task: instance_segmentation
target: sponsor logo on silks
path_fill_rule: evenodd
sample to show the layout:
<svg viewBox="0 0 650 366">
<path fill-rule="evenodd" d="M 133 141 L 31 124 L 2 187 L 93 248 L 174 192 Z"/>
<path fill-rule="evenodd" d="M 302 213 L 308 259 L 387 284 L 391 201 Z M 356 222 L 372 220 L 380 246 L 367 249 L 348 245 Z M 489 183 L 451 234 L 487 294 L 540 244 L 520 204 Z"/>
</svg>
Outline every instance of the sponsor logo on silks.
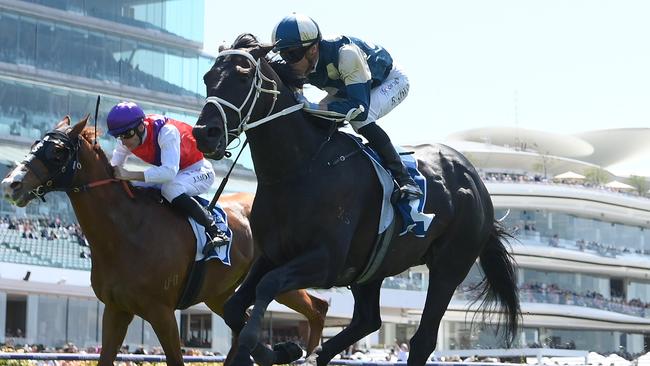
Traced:
<svg viewBox="0 0 650 366">
<path fill-rule="evenodd" d="M 204 174 L 200 174 L 193 177 L 193 182 L 195 183 L 200 182 L 211 178 L 211 173 L 202 173 Z"/>
<path fill-rule="evenodd" d="M 392 80 L 384 82 L 381 86 L 380 91 L 383 95 L 387 96 L 388 94 L 392 89 L 400 84 L 399 78 L 393 78 Z"/>
</svg>

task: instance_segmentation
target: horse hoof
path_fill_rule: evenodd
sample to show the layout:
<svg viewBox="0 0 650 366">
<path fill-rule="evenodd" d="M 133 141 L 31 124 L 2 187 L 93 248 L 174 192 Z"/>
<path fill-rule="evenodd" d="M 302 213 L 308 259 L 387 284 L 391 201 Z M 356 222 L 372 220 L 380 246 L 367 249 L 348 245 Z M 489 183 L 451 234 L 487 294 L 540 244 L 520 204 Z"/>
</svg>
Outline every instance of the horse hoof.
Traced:
<svg viewBox="0 0 650 366">
<path fill-rule="evenodd" d="M 322 349 L 320 346 L 312 352 L 305 360 L 304 365 L 307 366 L 317 366 L 317 363 L 318 353 L 316 353 Z"/>
<path fill-rule="evenodd" d="M 260 366 L 270 366 L 274 364 L 274 352 L 269 348 L 260 343 L 258 343 L 255 348 L 251 351 L 251 355 L 256 363 Z"/>
<path fill-rule="evenodd" d="M 235 355 L 231 363 L 232 366 L 253 366 L 253 361 L 252 361 L 250 356 L 246 349 L 241 348 L 243 347 L 238 347 L 238 350 Z"/>
<path fill-rule="evenodd" d="M 273 364 L 288 364 L 301 358 L 303 354 L 303 351 L 301 347 L 295 343 L 291 342 L 283 342 L 273 346 L 273 350 L 274 358 Z"/>
</svg>

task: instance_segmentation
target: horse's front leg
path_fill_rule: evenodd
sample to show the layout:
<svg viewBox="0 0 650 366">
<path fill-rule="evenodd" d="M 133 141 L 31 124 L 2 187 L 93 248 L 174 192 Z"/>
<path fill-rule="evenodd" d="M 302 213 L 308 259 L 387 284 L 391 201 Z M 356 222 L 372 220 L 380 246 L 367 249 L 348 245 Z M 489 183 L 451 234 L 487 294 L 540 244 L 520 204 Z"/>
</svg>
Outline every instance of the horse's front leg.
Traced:
<svg viewBox="0 0 650 366">
<path fill-rule="evenodd" d="M 256 362 L 261 366 L 270 366 L 273 362 L 273 352 L 267 348 L 262 346 L 258 343 L 260 329 L 264 314 L 271 301 L 280 294 L 288 291 L 313 287 L 321 287 L 325 285 L 328 273 L 327 254 L 323 251 L 314 251 L 292 259 L 284 265 L 275 268 L 262 277 L 256 288 L 254 306 L 248 321 L 239 334 L 239 345 L 238 353 L 245 354 L 251 354 Z"/>
<path fill-rule="evenodd" d="M 253 302 L 255 298 L 255 289 L 260 279 L 272 268 L 270 263 L 261 255 L 252 265 L 247 276 L 240 286 L 230 298 L 223 304 L 223 318 L 225 322 L 230 328 L 234 334 L 238 334 L 244 326 L 247 318 L 246 311 Z"/>
<path fill-rule="evenodd" d="M 125 337 L 128 327 L 133 318 L 134 314 L 123 311 L 117 309 L 113 306 L 107 304 L 104 310 L 102 321 L 102 347 L 99 359 L 98 366 L 113 366 L 113 363 Z"/>
<path fill-rule="evenodd" d="M 174 309 L 159 305 L 153 305 L 147 308 L 147 313 L 143 314 L 143 318 L 147 320 L 151 325 L 164 351 L 166 358 L 166 364 L 169 366 L 183 366 L 183 357 L 181 351 L 180 339 L 178 327 L 174 313 Z"/>
</svg>

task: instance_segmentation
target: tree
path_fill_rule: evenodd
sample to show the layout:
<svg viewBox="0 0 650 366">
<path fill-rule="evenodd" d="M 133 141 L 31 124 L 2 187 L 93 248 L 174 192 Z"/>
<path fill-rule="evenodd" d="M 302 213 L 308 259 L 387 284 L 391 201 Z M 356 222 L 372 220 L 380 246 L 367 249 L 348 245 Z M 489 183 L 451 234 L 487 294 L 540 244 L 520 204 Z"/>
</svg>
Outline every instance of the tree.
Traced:
<svg viewBox="0 0 650 366">
<path fill-rule="evenodd" d="M 629 184 L 633 186 L 639 194 L 641 196 L 647 196 L 648 190 L 650 189 L 650 185 L 646 179 L 645 177 L 633 175 L 629 177 Z"/>
<path fill-rule="evenodd" d="M 586 181 L 595 185 L 600 185 L 605 183 L 609 177 L 610 174 L 605 170 L 599 167 L 593 167 L 585 170 L 584 173 Z"/>
</svg>

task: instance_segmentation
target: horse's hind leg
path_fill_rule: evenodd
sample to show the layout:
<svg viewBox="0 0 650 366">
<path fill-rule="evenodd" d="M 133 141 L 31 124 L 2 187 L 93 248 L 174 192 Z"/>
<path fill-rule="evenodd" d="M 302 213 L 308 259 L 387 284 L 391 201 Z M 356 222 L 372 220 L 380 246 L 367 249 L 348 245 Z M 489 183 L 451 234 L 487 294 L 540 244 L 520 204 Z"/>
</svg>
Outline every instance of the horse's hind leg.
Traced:
<svg viewBox="0 0 650 366">
<path fill-rule="evenodd" d="M 380 308 L 379 304 L 380 290 L 383 279 L 362 285 L 355 285 L 351 286 L 352 293 L 354 297 L 354 309 L 352 318 L 348 327 L 323 344 L 322 350 L 317 351 L 318 356 L 316 361 L 318 366 L 325 366 L 335 356 L 365 336 L 379 329 L 381 325 Z"/>
<path fill-rule="evenodd" d="M 306 317 L 309 324 L 309 337 L 307 345 L 307 354 L 311 354 L 318 345 L 321 338 L 327 312 L 329 308 L 328 302 L 310 294 L 305 290 L 297 290 L 281 294 L 276 299 L 278 302 L 285 305 Z"/>
<path fill-rule="evenodd" d="M 130 313 L 118 310 L 114 306 L 106 305 L 103 315 L 102 322 L 102 347 L 99 359 L 98 366 L 112 366 L 118 351 L 121 346 L 126 334 L 129 324 L 132 320 L 134 315 Z"/>
<path fill-rule="evenodd" d="M 437 241 L 441 243 L 436 245 L 439 249 L 435 256 L 428 259 L 427 264 L 429 271 L 429 281 L 426 299 L 418 329 L 410 341 L 410 350 L 407 365 L 424 365 L 431 354 L 435 350 L 439 325 L 457 286 L 462 282 L 479 255 L 486 238 L 482 238 L 483 234 L 483 224 L 482 211 L 472 206 L 475 201 L 471 199 L 472 195 L 467 194 L 468 190 L 461 190 L 458 194 L 457 210 L 456 219 L 449 228 L 448 233 Z"/>
<path fill-rule="evenodd" d="M 453 279 L 443 276 L 438 273 L 430 272 L 427 295 L 419 326 L 416 332 L 410 341 L 410 350 L 407 364 L 410 366 L 415 365 L 424 365 L 435 349 L 437 340 L 437 335 L 440 323 L 449 303 L 458 284 L 462 280 Z M 440 269 L 443 270 L 453 270 L 446 267 Z"/>
<path fill-rule="evenodd" d="M 173 309 L 161 306 L 155 306 L 155 305 L 147 309 L 148 312 L 144 318 L 150 323 L 164 351 L 166 358 L 166 365 L 173 366 L 183 365 L 183 360 L 181 351 L 179 331 Z"/>
</svg>

